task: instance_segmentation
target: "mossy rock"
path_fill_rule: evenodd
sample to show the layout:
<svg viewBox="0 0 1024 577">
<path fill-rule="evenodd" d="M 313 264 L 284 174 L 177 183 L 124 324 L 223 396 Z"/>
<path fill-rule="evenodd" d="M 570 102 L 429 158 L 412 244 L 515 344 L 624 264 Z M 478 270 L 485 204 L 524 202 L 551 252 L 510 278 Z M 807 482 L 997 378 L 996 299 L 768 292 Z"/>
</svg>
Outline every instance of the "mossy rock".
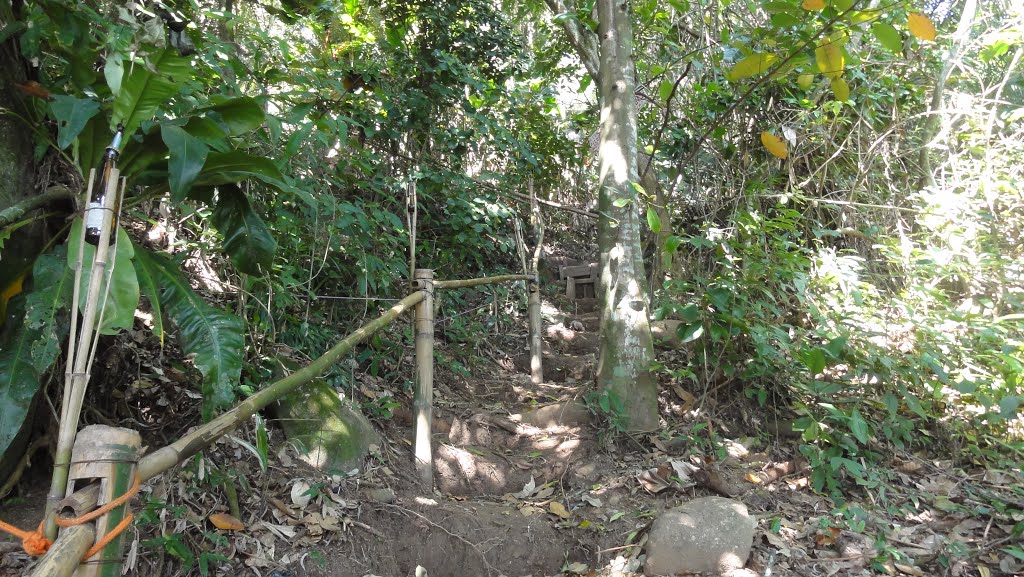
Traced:
<svg viewBox="0 0 1024 577">
<path fill-rule="evenodd" d="M 319 469 L 329 473 L 344 473 L 361 467 L 371 445 L 380 444 L 380 438 L 368 420 L 357 409 L 342 401 L 336 391 L 324 381 L 318 379 L 287 395 L 277 402 L 275 414 L 288 440 L 294 444 L 302 460 Z"/>
</svg>

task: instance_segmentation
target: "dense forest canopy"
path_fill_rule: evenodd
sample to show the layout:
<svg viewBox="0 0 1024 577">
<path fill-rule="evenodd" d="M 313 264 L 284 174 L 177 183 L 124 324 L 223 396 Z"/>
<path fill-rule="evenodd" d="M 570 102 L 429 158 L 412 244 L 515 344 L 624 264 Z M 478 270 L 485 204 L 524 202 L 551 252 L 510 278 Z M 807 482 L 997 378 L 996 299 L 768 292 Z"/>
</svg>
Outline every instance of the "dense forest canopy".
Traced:
<svg viewBox="0 0 1024 577">
<path fill-rule="evenodd" d="M 16 0 L 0 5 L 0 458 L 0 479 L 7 476 L 49 416 L 41 399 L 56 394 L 70 354 L 64 347 L 77 294 L 73 269 L 78 253 L 88 262 L 96 248 L 80 248 L 82 194 L 120 126 L 117 165 L 126 182 L 101 333 L 112 340 L 143 327 L 163 348 L 173 342 L 197 371 L 204 420 L 260 389 L 274 371 L 274 352 L 287 348 L 314 359 L 356 326 L 408 292 L 413 214 L 416 264 L 449 279 L 522 272 L 515 230 L 531 235 L 531 194 L 539 200 L 546 228 L 540 274 L 550 296 L 566 256 L 602 264 L 602 362 L 591 399 L 612 432 L 658 428 L 668 415 L 656 387 L 680 386 L 698 398 L 739 398 L 763 410 L 742 420 L 751 436 L 786 425 L 811 469 L 812 489 L 843 502 L 849 491 L 883 491 L 892 473 L 882 466 L 893 451 L 940 450 L 959 464 L 1001 467 L 1021 457 L 1024 356 L 1024 196 L 1024 7 L 1011 0 L 746 0 L 528 1 L 190 0 L 139 2 Z M 383 333 L 327 376 L 332 385 L 351 388 L 353 370 L 384 379 L 395 392 L 409 388 L 402 329 Z M 449 366 L 464 371 L 486 337 L 479 317 L 451 317 L 444 336 L 459 353 Z M 439 295 L 440 308 L 503 301 L 500 315 L 518 319 L 524 308 L 508 287 Z M 676 350 L 654 357 L 647 322 L 669 321 Z M 391 393 L 364 400 L 364 411 L 391 416 Z M 622 180 L 611 182 L 616 155 L 622 156 Z M 626 335 L 646 338 L 632 353 Z"/>
</svg>

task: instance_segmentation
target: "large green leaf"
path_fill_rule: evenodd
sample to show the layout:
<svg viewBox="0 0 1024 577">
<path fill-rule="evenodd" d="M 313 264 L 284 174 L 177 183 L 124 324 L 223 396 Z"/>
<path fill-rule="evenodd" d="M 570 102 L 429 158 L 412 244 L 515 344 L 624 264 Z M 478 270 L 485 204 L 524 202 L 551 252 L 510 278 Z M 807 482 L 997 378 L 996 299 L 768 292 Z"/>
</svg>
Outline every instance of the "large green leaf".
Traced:
<svg viewBox="0 0 1024 577">
<path fill-rule="evenodd" d="M 171 197 L 174 202 L 180 202 L 184 200 L 196 179 L 201 172 L 209 151 L 208 147 L 198 138 L 194 137 L 178 126 L 163 124 L 161 128 L 162 139 L 168 150 L 169 156 L 168 166 Z"/>
<path fill-rule="evenodd" d="M 68 328 L 66 315 L 62 314 L 71 298 L 72 273 L 65 265 L 65 251 L 62 245 L 52 253 L 38 257 L 34 267 L 32 289 L 17 298 L 17 304 L 25 304 L 21 322 L 16 324 L 11 338 L 0 344 L 0 456 L 4 453 L 20 430 L 34 396 L 40 387 L 40 376 L 49 369 L 57 358 Z"/>
<path fill-rule="evenodd" d="M 262 126 L 265 120 L 265 114 L 263 109 L 255 99 L 248 97 L 238 97 L 214 105 L 208 108 L 207 116 L 220 122 L 232 136 L 236 136 L 253 131 Z"/>
<path fill-rule="evenodd" d="M 213 213 L 213 223 L 224 237 L 223 248 L 240 271 L 250 274 L 258 274 L 269 269 L 276 250 L 276 242 L 269 229 L 263 221 L 252 209 L 244 193 L 235 184 L 220 188 L 216 207 Z"/>
<path fill-rule="evenodd" d="M 79 134 L 74 147 L 77 151 L 77 159 L 82 176 L 87 178 L 91 169 L 98 169 L 106 147 L 110 144 L 113 134 L 107 130 L 107 123 L 101 114 L 90 119 Z"/>
<path fill-rule="evenodd" d="M 131 136 L 142 122 L 150 118 L 179 91 L 184 81 L 193 73 L 189 59 L 179 57 L 174 50 L 164 50 L 149 56 L 147 64 L 136 62 L 128 76 L 123 80 L 120 91 L 114 102 L 111 123 L 112 131 L 119 121 L 124 124 L 125 134 Z"/>
<path fill-rule="evenodd" d="M 98 328 L 102 334 L 115 334 L 122 329 L 130 329 L 134 322 L 134 314 L 139 304 L 140 292 L 138 280 L 132 262 L 134 251 L 130 238 L 122 228 L 117 228 L 117 241 L 114 246 L 113 272 L 110 278 L 110 289 L 103 306 L 101 319 Z M 86 242 L 83 258 L 79 305 L 81 310 L 85 310 L 92 270 L 92 262 L 95 257 L 96 247 Z M 77 258 L 81 241 L 82 218 L 77 218 L 72 225 L 68 245 L 68 253 L 71 257 L 68 262 L 69 267 L 74 266 L 72 260 Z M 100 292 L 101 298 L 107 282 L 105 279 Z"/>
<path fill-rule="evenodd" d="M 60 149 L 66 149 L 83 130 L 90 119 L 96 115 L 100 108 L 99 102 L 91 99 L 81 99 L 66 95 L 58 95 L 53 97 L 50 107 L 58 126 L 57 144 Z"/>
<path fill-rule="evenodd" d="M 268 158 L 251 155 L 243 151 L 236 150 L 224 153 L 213 152 L 209 154 L 203 170 L 195 184 L 206 186 L 216 186 L 235 183 L 250 178 L 256 178 L 277 188 L 281 188 L 283 175 L 274 163 Z"/>
<path fill-rule="evenodd" d="M 147 133 L 142 135 L 140 140 L 137 136 L 132 138 L 124 145 L 124 150 L 119 159 L 118 165 L 122 176 L 127 178 L 133 184 L 142 175 L 150 171 L 155 167 L 166 169 L 164 162 L 168 154 L 168 150 L 157 130 L 151 130 Z M 166 171 L 162 175 L 166 180 Z"/>
<path fill-rule="evenodd" d="M 903 50 L 903 44 L 902 39 L 899 33 L 892 25 L 882 22 L 875 22 L 871 28 L 872 33 L 881 44 L 889 51 L 897 54 L 901 54 Z"/>
<path fill-rule="evenodd" d="M 163 322 L 163 311 L 161 303 L 161 296 L 159 278 L 159 273 L 151 252 L 133 243 L 135 253 L 133 262 L 141 293 L 145 295 L 149 301 L 151 307 L 153 320 L 153 332 L 158 338 L 162 347 L 164 343 L 165 332 Z"/>
<path fill-rule="evenodd" d="M 163 255 L 150 253 L 148 260 L 155 277 L 163 288 L 160 301 L 168 316 L 179 329 L 179 343 L 184 353 L 194 355 L 193 362 L 204 376 L 203 391 L 204 401 L 203 415 L 206 420 L 214 413 L 215 409 L 229 405 L 234 399 L 234 387 L 239 382 L 244 352 L 243 322 L 238 317 L 208 304 L 193 291 L 180 272 L 178 263 Z"/>
</svg>

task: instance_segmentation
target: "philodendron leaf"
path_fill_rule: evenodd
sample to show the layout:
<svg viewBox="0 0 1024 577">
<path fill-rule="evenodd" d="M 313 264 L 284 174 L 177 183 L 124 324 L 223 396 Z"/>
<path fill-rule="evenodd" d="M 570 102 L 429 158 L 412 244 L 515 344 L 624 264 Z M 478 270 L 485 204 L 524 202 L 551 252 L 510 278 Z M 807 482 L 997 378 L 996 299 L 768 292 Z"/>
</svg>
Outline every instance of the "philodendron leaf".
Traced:
<svg viewBox="0 0 1024 577">
<path fill-rule="evenodd" d="M 276 247 L 276 242 L 269 229 L 259 216 L 252 209 L 248 200 L 240 189 L 235 185 L 220 187 L 217 203 L 213 213 L 213 223 L 224 237 L 223 248 L 237 268 L 242 272 L 250 274 L 260 274 L 262 269 L 266 272 L 272 263 Z"/>
<path fill-rule="evenodd" d="M 283 175 L 274 163 L 267 158 L 251 155 L 243 151 L 237 150 L 223 153 L 217 152 L 211 152 L 208 156 L 203 170 L 195 184 L 205 186 L 217 186 L 234 183 L 250 178 L 255 178 L 277 188 L 282 187 Z"/>
<path fill-rule="evenodd" d="M 192 290 L 186 279 L 180 274 L 180 264 L 161 254 L 149 253 L 147 260 L 154 275 L 162 289 L 160 301 L 170 320 L 179 328 L 179 343 L 183 352 L 194 355 L 193 361 L 204 377 L 202 390 L 204 399 L 203 416 L 207 421 L 217 408 L 228 406 L 235 398 L 234 390 L 240 376 L 244 352 L 244 333 L 241 319 L 221 309 L 211 306 Z"/>
<path fill-rule="evenodd" d="M 179 91 L 184 81 L 193 73 L 189 59 L 178 56 L 176 51 L 168 49 L 150 55 L 147 63 L 133 62 L 131 71 L 123 80 L 113 106 L 113 115 L 110 125 L 113 131 L 118 123 L 123 123 L 126 137 L 130 137 L 144 120 L 149 119 Z"/>
<path fill-rule="evenodd" d="M 82 176 L 88 178 L 91 169 L 98 169 L 106 148 L 111 143 L 112 133 L 108 132 L 106 120 L 98 115 L 91 118 L 77 136 L 77 141 L 74 143 Z"/>
<path fill-rule="evenodd" d="M 101 334 L 115 334 L 123 329 L 130 329 L 134 322 L 134 313 L 138 306 L 140 294 L 138 281 L 132 262 L 134 251 L 130 238 L 122 228 L 117 227 L 117 241 L 109 250 L 114 252 L 114 258 L 110 259 L 108 254 L 108 263 L 113 262 L 113 272 L 103 272 L 110 275 L 110 288 L 104 303 L 102 299 L 108 281 L 104 280 L 100 291 L 102 315 L 97 326 Z M 81 311 L 85 310 L 96 247 L 86 242 L 83 256 L 79 306 Z M 80 247 L 82 219 L 78 217 L 72 225 L 68 243 L 69 265 L 72 269 Z"/>
<path fill-rule="evenodd" d="M 50 107 L 58 126 L 57 145 L 62 150 L 68 147 L 82 131 L 88 122 L 100 109 L 100 103 L 91 99 L 81 99 L 65 95 L 58 95 L 53 97 Z"/>
<path fill-rule="evenodd" d="M 253 131 L 262 126 L 265 120 L 265 114 L 263 109 L 255 99 L 248 97 L 238 97 L 216 104 L 207 109 L 207 116 L 221 123 L 228 131 L 231 136 L 236 136 Z"/>
<path fill-rule="evenodd" d="M 172 201 L 177 202 L 184 201 L 190 189 L 202 170 L 207 158 L 209 150 L 206 144 L 201 140 L 191 135 L 179 126 L 164 124 L 161 128 L 161 137 L 169 152 L 168 171 L 169 183 Z"/>
<path fill-rule="evenodd" d="M 65 248 L 61 245 L 53 253 L 39 256 L 33 270 L 32 289 L 18 296 L 19 306 L 24 303 L 22 321 L 18 323 L 10 338 L 0 343 L 0 456 L 4 453 L 21 428 L 33 398 L 40 386 L 40 378 L 52 365 L 60 353 L 68 328 L 66 310 L 71 299 L 72 273 L 66 266 Z"/>
</svg>

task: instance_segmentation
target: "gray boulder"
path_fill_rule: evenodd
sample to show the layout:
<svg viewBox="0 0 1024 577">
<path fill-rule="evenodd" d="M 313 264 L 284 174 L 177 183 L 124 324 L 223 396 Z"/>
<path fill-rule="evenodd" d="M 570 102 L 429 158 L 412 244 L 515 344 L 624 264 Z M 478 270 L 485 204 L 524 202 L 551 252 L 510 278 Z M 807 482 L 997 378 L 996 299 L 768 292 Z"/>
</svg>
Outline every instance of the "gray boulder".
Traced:
<svg viewBox="0 0 1024 577">
<path fill-rule="evenodd" d="M 744 566 L 750 553 L 757 521 L 749 515 L 745 504 L 734 500 L 720 497 L 699 498 L 663 513 L 654 522 L 648 536 L 645 574 L 649 576 L 667 576 L 707 572 L 729 574 Z"/>
</svg>

